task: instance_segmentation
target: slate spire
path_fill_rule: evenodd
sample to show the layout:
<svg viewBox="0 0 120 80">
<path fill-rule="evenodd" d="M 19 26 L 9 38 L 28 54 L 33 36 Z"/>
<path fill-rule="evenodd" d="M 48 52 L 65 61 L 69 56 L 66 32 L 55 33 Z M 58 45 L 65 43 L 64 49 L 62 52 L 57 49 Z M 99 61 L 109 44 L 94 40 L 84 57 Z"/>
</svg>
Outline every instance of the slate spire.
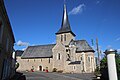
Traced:
<svg viewBox="0 0 120 80">
<path fill-rule="evenodd" d="M 75 36 L 75 35 L 72 31 L 70 25 L 67 12 L 66 4 L 64 2 L 64 6 L 63 15 L 61 27 L 57 33 L 56 34 L 66 33 L 70 32 L 71 33 Z"/>
</svg>

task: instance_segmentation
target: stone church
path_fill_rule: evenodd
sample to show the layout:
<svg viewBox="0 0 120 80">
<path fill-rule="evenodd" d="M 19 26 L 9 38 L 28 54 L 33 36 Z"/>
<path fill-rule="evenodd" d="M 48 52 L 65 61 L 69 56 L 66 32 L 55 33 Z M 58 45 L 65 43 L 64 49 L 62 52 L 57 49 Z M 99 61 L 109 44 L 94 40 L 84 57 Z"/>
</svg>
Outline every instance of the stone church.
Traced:
<svg viewBox="0 0 120 80">
<path fill-rule="evenodd" d="M 63 16 L 62 20 L 62 24 L 60 28 L 56 34 L 56 44 L 40 45 L 32 46 L 28 46 L 26 50 L 25 50 L 21 56 L 17 57 L 17 60 L 20 65 L 18 69 L 16 70 L 21 71 L 31 70 L 31 68 L 34 68 L 35 71 L 43 71 L 47 69 L 50 73 L 51 72 L 55 69 L 58 71 L 61 71 L 67 73 L 79 73 L 83 72 L 87 73 L 92 72 L 95 70 L 95 65 L 94 51 L 90 45 L 88 44 L 86 40 L 75 40 L 75 36 L 76 36 L 72 31 L 70 25 L 67 12 L 66 5 L 64 4 Z"/>
</svg>

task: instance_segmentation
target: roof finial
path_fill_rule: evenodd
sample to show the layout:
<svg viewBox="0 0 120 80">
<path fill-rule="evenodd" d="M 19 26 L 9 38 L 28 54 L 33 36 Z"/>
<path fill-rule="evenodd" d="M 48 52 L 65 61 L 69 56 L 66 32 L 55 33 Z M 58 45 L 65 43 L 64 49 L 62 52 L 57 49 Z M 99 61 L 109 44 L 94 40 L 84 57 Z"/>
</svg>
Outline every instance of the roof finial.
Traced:
<svg viewBox="0 0 120 80">
<path fill-rule="evenodd" d="M 64 0 L 64 9 L 66 12 L 66 0 Z"/>
<path fill-rule="evenodd" d="M 66 5 L 66 0 L 64 0 L 64 5 Z"/>
</svg>

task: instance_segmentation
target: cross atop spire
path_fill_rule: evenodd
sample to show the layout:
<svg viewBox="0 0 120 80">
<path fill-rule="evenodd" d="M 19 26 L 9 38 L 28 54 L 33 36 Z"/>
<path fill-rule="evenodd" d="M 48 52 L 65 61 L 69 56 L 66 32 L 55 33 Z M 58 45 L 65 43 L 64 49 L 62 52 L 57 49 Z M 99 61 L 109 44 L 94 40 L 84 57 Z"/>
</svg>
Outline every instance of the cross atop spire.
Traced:
<svg viewBox="0 0 120 80">
<path fill-rule="evenodd" d="M 64 0 L 64 4 L 66 4 L 66 0 Z"/>
<path fill-rule="evenodd" d="M 66 33 L 69 32 L 73 34 L 74 36 L 76 35 L 72 32 L 69 22 L 68 17 L 67 10 L 65 2 L 65 0 L 64 1 L 64 8 L 62 21 L 61 27 L 57 33 L 56 34 Z"/>
</svg>

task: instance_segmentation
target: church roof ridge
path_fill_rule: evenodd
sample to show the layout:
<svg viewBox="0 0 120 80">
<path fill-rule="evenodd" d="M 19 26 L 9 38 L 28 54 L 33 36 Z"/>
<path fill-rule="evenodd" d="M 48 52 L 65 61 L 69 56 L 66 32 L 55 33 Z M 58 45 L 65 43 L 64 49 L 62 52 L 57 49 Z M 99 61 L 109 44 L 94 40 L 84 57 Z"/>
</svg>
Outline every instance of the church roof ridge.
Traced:
<svg viewBox="0 0 120 80">
<path fill-rule="evenodd" d="M 30 47 L 34 47 L 45 46 L 52 46 L 56 44 L 41 44 L 43 45 L 39 45 L 27 46 Z"/>
<path fill-rule="evenodd" d="M 84 39 L 80 39 L 82 40 L 73 40 L 76 41 L 87 41 Z"/>
</svg>

